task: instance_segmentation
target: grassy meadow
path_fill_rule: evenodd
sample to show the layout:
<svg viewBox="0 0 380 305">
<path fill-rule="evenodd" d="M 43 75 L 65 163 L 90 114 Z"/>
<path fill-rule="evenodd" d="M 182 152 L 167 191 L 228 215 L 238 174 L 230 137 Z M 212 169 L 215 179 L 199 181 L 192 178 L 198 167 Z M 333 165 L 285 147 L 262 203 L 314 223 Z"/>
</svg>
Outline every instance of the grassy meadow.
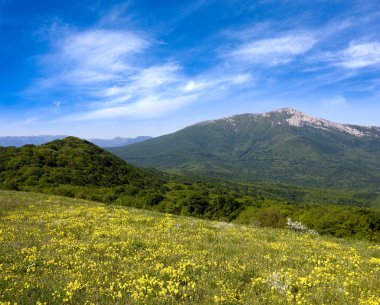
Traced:
<svg viewBox="0 0 380 305">
<path fill-rule="evenodd" d="M 0 304 L 327 304 L 354 304 L 371 305 L 380 304 L 380 245 L 363 241 L 353 241 L 295 232 L 290 230 L 236 225 L 115 206 L 108 206 L 98 203 L 55 196 L 8 191 L 0 191 Z"/>
</svg>

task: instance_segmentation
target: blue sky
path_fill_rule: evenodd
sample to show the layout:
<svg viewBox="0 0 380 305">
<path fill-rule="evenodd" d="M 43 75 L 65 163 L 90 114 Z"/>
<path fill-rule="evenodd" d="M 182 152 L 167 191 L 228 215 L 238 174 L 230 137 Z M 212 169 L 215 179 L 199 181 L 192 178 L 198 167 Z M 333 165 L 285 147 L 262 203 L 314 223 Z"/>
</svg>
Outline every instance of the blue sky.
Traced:
<svg viewBox="0 0 380 305">
<path fill-rule="evenodd" d="M 292 107 L 316 116 L 343 123 L 380 126 L 380 1 L 288 0 L 241 1 L 237 0 L 159 1 L 138 0 L 134 1 L 74 0 L 59 1 L 41 0 L 0 0 L 0 136 L 14 135 L 66 134 L 84 137 L 102 137 L 150 135 L 155 136 L 172 132 L 199 121 L 248 112 L 262 112 L 285 107 Z"/>
</svg>

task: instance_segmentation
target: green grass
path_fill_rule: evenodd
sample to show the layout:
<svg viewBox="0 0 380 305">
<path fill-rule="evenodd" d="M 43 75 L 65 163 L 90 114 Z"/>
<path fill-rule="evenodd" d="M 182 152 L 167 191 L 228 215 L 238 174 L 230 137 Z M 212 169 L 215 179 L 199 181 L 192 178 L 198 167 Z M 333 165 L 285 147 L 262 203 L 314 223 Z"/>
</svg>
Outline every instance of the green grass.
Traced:
<svg viewBox="0 0 380 305">
<path fill-rule="evenodd" d="M 38 194 L 7 191 L 0 191 L 0 304 L 218 304 L 380 304 L 380 245 L 361 241 L 354 241 L 303 234 L 284 229 L 259 228 L 252 226 L 243 226 L 107 205 L 92 202 Z"/>
</svg>

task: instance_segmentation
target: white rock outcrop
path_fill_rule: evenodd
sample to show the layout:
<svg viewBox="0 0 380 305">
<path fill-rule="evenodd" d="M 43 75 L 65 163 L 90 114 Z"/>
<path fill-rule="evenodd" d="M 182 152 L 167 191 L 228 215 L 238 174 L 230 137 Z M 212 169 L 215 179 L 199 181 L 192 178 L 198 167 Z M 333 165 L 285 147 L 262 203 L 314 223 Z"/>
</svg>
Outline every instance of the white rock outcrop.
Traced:
<svg viewBox="0 0 380 305">
<path fill-rule="evenodd" d="M 248 116 L 253 119 L 257 119 L 261 117 L 269 120 L 273 120 L 270 124 L 275 125 L 287 124 L 298 127 L 307 126 L 327 130 L 337 130 L 358 137 L 370 136 L 375 137 L 380 137 L 380 127 L 371 126 L 367 127 L 336 123 L 325 119 L 317 118 L 311 116 L 307 114 L 292 108 L 284 108 L 281 109 L 263 113 L 258 113 L 244 114 L 244 116 Z M 234 115 L 236 116 L 227 117 L 217 120 L 211 120 L 202 122 L 194 125 L 201 125 L 214 124 L 222 120 L 227 122 L 236 127 L 239 122 L 238 117 L 242 115 Z M 283 114 L 279 119 L 275 117 L 276 114 Z"/>
<path fill-rule="evenodd" d="M 349 125 L 336 123 L 325 119 L 317 118 L 312 117 L 305 113 L 289 108 L 279 109 L 273 112 L 278 112 L 285 113 L 291 115 L 285 121 L 290 125 L 299 127 L 304 126 L 310 126 L 318 128 L 327 129 L 334 129 L 353 135 L 358 137 L 362 137 L 367 135 L 371 135 L 371 132 L 369 131 L 365 133 Z"/>
</svg>

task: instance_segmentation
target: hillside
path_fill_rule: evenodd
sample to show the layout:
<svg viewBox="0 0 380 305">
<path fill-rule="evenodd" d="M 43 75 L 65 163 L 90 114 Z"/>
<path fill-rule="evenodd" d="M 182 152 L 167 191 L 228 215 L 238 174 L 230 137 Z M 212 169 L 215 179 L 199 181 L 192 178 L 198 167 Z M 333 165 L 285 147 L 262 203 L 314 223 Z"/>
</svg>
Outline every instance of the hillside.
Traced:
<svg viewBox="0 0 380 305">
<path fill-rule="evenodd" d="M 190 126 L 174 133 L 129 146 L 110 149 L 113 153 L 137 166 L 152 167 L 159 169 L 197 175 L 204 175 L 249 181 L 273 181 L 304 186 L 338 188 L 370 189 L 379 190 L 380 180 L 380 128 L 338 124 L 326 120 L 314 118 L 293 109 L 283 109 L 263 114 L 244 114 L 222 119 L 204 122 Z"/>
<path fill-rule="evenodd" d="M 116 157 L 110 153 L 87 141 L 72 137 L 68 137 L 62 140 L 57 140 L 39 146 L 27 145 L 20 148 L 10 147 L 0 147 L 0 187 L 7 188 L 25 190 L 31 188 L 35 188 L 56 187 L 62 185 L 66 185 L 92 187 L 110 187 L 124 185 L 134 186 L 141 189 L 152 179 L 145 173 L 133 166 Z"/>
<path fill-rule="evenodd" d="M 307 234 L 286 229 L 263 229 L 252 225 L 242 226 L 104 205 L 86 201 L 28 193 L 0 191 L 0 302 L 6 304 L 44 304 L 179 304 L 357 304 L 365 305 L 377 304 L 379 300 L 380 282 L 378 275 L 380 271 L 380 249 L 378 245 L 359 241 L 353 242 Z"/>
</svg>

